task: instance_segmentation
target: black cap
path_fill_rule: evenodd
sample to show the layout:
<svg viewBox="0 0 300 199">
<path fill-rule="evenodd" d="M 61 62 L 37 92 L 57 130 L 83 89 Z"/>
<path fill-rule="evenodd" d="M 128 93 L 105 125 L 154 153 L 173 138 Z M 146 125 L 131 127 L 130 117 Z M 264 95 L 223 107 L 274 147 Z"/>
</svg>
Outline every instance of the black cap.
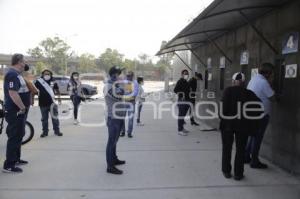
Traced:
<svg viewBox="0 0 300 199">
<path fill-rule="evenodd" d="M 189 73 L 188 70 L 185 69 L 181 71 L 181 74 L 184 74 L 185 72 Z"/>
<path fill-rule="evenodd" d="M 114 66 L 110 68 L 109 71 L 109 76 L 112 76 L 116 74 L 120 75 L 122 72 L 122 70 L 125 68 L 121 68 L 118 66 Z"/>
<path fill-rule="evenodd" d="M 195 72 L 195 76 L 201 80 L 203 80 L 202 75 L 201 73 Z"/>
<path fill-rule="evenodd" d="M 138 76 L 140 77 L 137 77 L 137 82 L 141 82 L 145 80 L 144 79 L 142 76 Z"/>
</svg>

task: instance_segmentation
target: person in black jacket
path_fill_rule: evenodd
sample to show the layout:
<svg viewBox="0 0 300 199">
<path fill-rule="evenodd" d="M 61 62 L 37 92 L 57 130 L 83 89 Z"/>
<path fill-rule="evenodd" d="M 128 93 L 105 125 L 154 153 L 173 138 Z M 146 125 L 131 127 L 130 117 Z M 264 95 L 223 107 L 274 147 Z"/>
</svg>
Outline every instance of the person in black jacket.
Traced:
<svg viewBox="0 0 300 199">
<path fill-rule="evenodd" d="M 60 127 L 58 117 L 58 107 L 56 103 L 55 102 L 55 94 L 57 94 L 60 96 L 59 87 L 58 87 L 57 83 L 53 81 L 53 75 L 51 71 L 46 69 L 42 72 L 41 77 L 36 80 L 34 84 L 36 84 L 35 85 L 39 91 L 38 97 L 40 110 L 41 110 L 42 120 L 41 118 L 43 131 L 40 137 L 42 138 L 48 136 L 48 121 L 49 113 L 50 113 L 52 121 L 53 128 L 55 135 L 60 136 L 64 135 L 60 132 Z M 59 102 L 61 103 L 60 97 L 59 96 Z"/>
<path fill-rule="evenodd" d="M 187 70 L 183 70 L 181 73 L 181 78 L 178 80 L 174 89 L 174 92 L 177 94 L 178 98 L 178 105 L 177 103 L 178 109 L 178 134 L 184 136 L 186 136 L 188 132 L 185 128 L 184 130 L 184 118 L 186 115 L 190 107 L 190 96 L 189 98 L 190 92 L 190 86 L 188 82 L 189 74 Z"/>
<path fill-rule="evenodd" d="M 222 171 L 225 178 L 231 178 L 231 159 L 232 147 L 234 139 L 236 144 L 236 152 L 234 164 L 234 180 L 240 180 L 244 178 L 244 166 L 245 150 L 248 137 L 253 128 L 258 127 L 260 116 L 263 112 L 263 108 L 259 99 L 252 91 L 246 89 L 244 84 L 245 78 L 244 74 L 240 73 L 235 73 L 233 76 L 233 86 L 229 87 L 224 91 L 220 110 L 220 127 L 222 138 Z M 243 110 L 245 103 L 252 103 L 244 107 L 248 109 L 253 108 L 261 108 L 262 111 L 253 111 L 247 110 L 249 112 L 244 112 L 245 110 Z M 256 116 L 256 118 L 252 117 Z"/>
<path fill-rule="evenodd" d="M 189 110 L 190 112 L 190 119 L 191 125 L 199 126 L 199 125 L 196 121 L 195 123 L 193 112 L 194 112 L 193 110 L 195 107 L 196 95 L 198 83 L 199 80 L 202 80 L 202 74 L 200 73 L 195 72 L 195 76 L 191 78 L 188 82 L 190 86 L 190 101 L 192 104 L 192 105 Z"/>
</svg>

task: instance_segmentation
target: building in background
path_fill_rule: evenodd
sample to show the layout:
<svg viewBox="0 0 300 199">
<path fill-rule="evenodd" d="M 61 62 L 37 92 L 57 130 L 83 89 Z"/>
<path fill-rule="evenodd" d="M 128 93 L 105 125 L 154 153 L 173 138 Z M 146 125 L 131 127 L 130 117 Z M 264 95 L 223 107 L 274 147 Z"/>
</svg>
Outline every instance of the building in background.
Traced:
<svg viewBox="0 0 300 199">
<path fill-rule="evenodd" d="M 279 102 L 273 104 L 271 120 L 265 136 L 261 154 L 266 158 L 289 171 L 300 174 L 300 92 L 298 92 L 300 88 L 299 66 L 300 64 L 299 41 L 300 25 L 300 0 L 253 0 L 249 1 L 231 0 L 216 0 L 209 6 L 158 52 L 158 55 L 169 53 L 188 51 L 192 53 L 190 67 L 198 65 L 198 69 L 205 77 L 205 81 L 198 90 L 204 93 L 201 100 L 215 101 L 219 101 L 224 89 L 231 84 L 231 76 L 236 72 L 241 71 L 246 74 L 247 82 L 255 74 L 260 63 L 269 62 L 275 64 L 275 73 L 274 88 L 281 97 Z M 218 127 L 218 119 L 204 121 L 209 125 L 216 128 Z M 203 114 L 207 108 L 212 110 L 214 108 L 208 105 L 200 108 L 199 112 Z M 207 92 L 215 92 L 215 99 L 207 98 Z"/>
</svg>

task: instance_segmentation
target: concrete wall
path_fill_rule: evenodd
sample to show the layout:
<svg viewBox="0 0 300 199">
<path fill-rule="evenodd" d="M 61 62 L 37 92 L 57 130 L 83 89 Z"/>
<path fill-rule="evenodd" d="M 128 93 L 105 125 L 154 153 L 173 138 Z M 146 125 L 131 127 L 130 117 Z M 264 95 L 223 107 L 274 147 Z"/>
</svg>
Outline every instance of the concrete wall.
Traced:
<svg viewBox="0 0 300 199">
<path fill-rule="evenodd" d="M 300 68 L 300 53 L 289 54 L 285 56 L 281 55 L 282 41 L 285 34 L 291 32 L 300 32 L 300 1 L 294 1 L 294 3 L 267 14 L 256 21 L 255 25 L 266 37 L 280 53 L 280 55 L 276 55 L 254 31 L 249 25 L 240 28 L 221 37 L 216 40 L 218 44 L 226 53 L 233 62 L 230 65 L 227 61 L 224 78 L 225 88 L 231 84 L 231 77 L 233 73 L 240 71 L 246 73 L 248 82 L 251 77 L 251 68 L 257 68 L 260 63 L 265 62 L 270 62 L 276 65 L 276 74 L 275 87 L 278 92 L 282 93 L 281 101 L 273 105 L 271 120 L 266 134 L 261 152 L 263 156 L 277 164 L 283 168 L 296 173 L 300 174 L 300 82 L 299 71 L 297 79 L 289 79 L 281 78 L 280 71 L 285 69 L 278 59 L 284 59 L 285 64 L 297 64 Z M 216 92 L 216 99 L 208 99 L 211 101 L 219 101 L 223 91 L 220 88 L 220 75 L 219 60 L 222 55 L 213 45 L 208 43 L 208 44 L 197 49 L 196 53 L 200 56 L 202 60 L 206 61 L 208 57 L 212 57 L 212 68 L 207 70 L 212 73 L 213 79 L 208 84 L 208 89 L 204 89 L 204 81 L 202 83 L 199 91 L 198 100 L 207 100 L 206 94 L 210 91 Z M 243 50 L 248 50 L 250 54 L 249 65 L 240 66 L 240 55 Z M 218 127 L 218 120 L 208 120 L 205 122 L 214 127 Z M 196 64 L 202 65 L 192 56 L 192 65 Z M 202 66 L 199 71 L 204 75 L 206 69 Z M 206 107 L 202 106 L 199 111 L 203 113 L 205 108 L 213 108 L 208 106 Z M 280 79 L 282 79 L 281 88 L 280 87 Z"/>
</svg>

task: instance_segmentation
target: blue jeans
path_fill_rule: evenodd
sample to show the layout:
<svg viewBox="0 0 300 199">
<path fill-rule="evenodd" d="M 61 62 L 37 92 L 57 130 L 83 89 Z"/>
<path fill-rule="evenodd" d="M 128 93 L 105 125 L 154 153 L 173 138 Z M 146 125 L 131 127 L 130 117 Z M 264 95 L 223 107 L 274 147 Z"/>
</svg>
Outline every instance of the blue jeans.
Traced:
<svg viewBox="0 0 300 199">
<path fill-rule="evenodd" d="M 80 96 L 76 95 L 71 95 L 70 97 L 72 101 L 74 107 L 73 111 L 74 115 L 74 119 L 77 119 L 78 113 L 78 109 L 81 102 L 81 100 Z"/>
<path fill-rule="evenodd" d="M 53 129 L 55 134 L 59 133 L 60 131 L 59 127 L 58 112 L 58 106 L 55 104 L 54 104 L 51 106 L 42 107 L 41 105 L 40 109 L 42 117 L 41 121 L 42 121 L 43 134 L 47 135 L 49 130 L 48 127 L 48 123 L 49 113 L 50 113 L 52 121 Z M 51 109 L 52 107 L 52 111 L 51 113 Z"/>
<path fill-rule="evenodd" d="M 251 154 L 251 164 L 255 164 L 259 162 L 259 153 L 261 145 L 266 129 L 269 122 L 269 115 L 265 115 L 261 120 L 260 122 L 261 122 L 258 132 L 253 136 L 251 136 L 248 140 L 247 146 L 246 149 L 246 158 L 249 159 Z"/>
<path fill-rule="evenodd" d="M 137 120 L 137 123 L 140 123 L 140 118 L 141 112 L 143 105 L 144 104 L 140 103 L 138 105 Z"/>
<path fill-rule="evenodd" d="M 27 110 L 25 114 L 23 114 L 17 115 L 17 111 L 7 111 L 5 114 L 5 119 L 7 122 L 7 126 L 6 131 L 8 138 L 7 142 L 6 155 L 6 159 L 4 163 L 5 168 L 9 167 L 13 167 L 18 160 L 20 160 L 21 155 L 21 151 L 22 139 L 25 134 L 25 124 L 27 116 Z"/>
<path fill-rule="evenodd" d="M 107 167 L 109 168 L 114 167 L 114 164 L 117 159 L 116 150 L 117 144 L 124 121 L 123 119 L 115 119 L 110 117 L 109 116 L 107 120 L 108 134 L 108 140 L 106 150 L 106 155 Z"/>
<path fill-rule="evenodd" d="M 134 120 L 135 110 L 135 102 L 130 102 L 130 104 L 128 104 L 127 110 L 126 112 L 128 120 L 128 127 L 127 131 L 128 135 L 132 135 L 133 129 Z M 124 123 L 122 128 L 121 131 L 123 133 L 125 133 L 125 119 L 123 120 L 124 122 L 122 123 Z"/>
</svg>

